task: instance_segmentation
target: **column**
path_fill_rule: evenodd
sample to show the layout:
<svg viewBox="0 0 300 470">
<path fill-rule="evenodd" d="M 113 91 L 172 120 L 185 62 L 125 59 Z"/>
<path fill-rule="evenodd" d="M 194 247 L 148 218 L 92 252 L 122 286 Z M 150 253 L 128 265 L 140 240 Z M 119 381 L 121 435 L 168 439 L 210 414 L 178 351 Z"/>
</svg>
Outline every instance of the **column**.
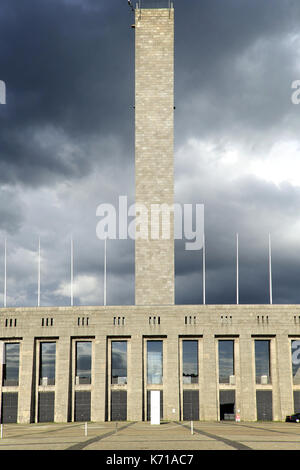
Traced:
<svg viewBox="0 0 300 470">
<path fill-rule="evenodd" d="M 209 333 L 210 334 L 204 334 L 203 339 L 203 375 L 200 379 L 200 420 L 218 420 L 218 408 L 217 385 L 216 359 L 215 338 L 213 334 Z"/>
<path fill-rule="evenodd" d="M 127 402 L 127 421 L 142 421 L 143 411 L 143 338 L 139 335 L 133 335 L 129 341 L 128 346 L 128 384 L 127 391 L 128 389 Z"/>
<path fill-rule="evenodd" d="M 95 340 L 94 347 L 94 352 L 92 366 L 93 371 L 92 374 L 92 388 L 91 411 L 91 421 L 97 421 L 104 422 L 106 417 L 106 404 L 107 400 L 106 393 L 106 380 L 107 358 L 106 336 L 102 335 L 97 335 Z"/>
<path fill-rule="evenodd" d="M 168 335 L 168 338 L 164 342 L 164 367 L 166 368 L 163 379 L 164 381 L 164 409 L 165 419 L 170 420 L 180 420 L 179 411 L 179 354 L 178 335 Z"/>
<path fill-rule="evenodd" d="M 255 371 L 255 360 L 253 352 L 253 340 L 250 334 L 241 334 L 239 339 L 240 357 L 240 383 L 241 387 L 239 397 L 239 404 L 238 404 L 240 411 L 241 421 L 256 421 L 256 402 Z"/>
<path fill-rule="evenodd" d="M 71 379 L 71 339 L 68 335 L 67 337 L 60 337 L 57 342 L 56 363 L 56 377 L 55 408 L 55 422 L 66 422 L 70 420 L 71 400 L 71 386 L 72 388 Z"/>
<path fill-rule="evenodd" d="M 20 351 L 20 369 L 19 382 L 18 405 L 18 422 L 24 424 L 30 423 L 33 419 L 34 407 L 35 371 L 34 360 L 35 362 L 35 350 L 34 337 L 27 337 L 22 341 Z"/>
<path fill-rule="evenodd" d="M 278 382 L 277 392 L 278 396 L 278 409 L 275 417 L 279 420 L 285 420 L 286 416 L 294 413 L 293 404 L 293 390 L 292 367 L 291 342 L 286 334 L 280 334 L 276 336 L 277 350 L 277 360 Z M 275 391 L 273 387 L 273 392 L 275 395 Z"/>
</svg>

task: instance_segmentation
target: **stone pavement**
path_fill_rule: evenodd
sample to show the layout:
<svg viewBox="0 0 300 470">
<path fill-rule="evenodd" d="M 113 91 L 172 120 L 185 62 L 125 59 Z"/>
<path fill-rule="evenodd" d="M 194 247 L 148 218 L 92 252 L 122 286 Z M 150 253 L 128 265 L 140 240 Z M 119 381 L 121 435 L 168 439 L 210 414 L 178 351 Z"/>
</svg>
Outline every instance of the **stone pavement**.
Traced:
<svg viewBox="0 0 300 470">
<path fill-rule="evenodd" d="M 4 425 L 3 438 L 0 442 L 0 450 L 110 450 L 114 451 L 131 450 L 191 450 L 195 451 L 208 450 L 300 450 L 300 425 L 293 423 L 212 423 L 194 422 L 194 435 L 191 434 L 190 423 L 178 423 L 172 422 L 164 423 L 159 426 L 152 426 L 148 423 L 88 423 L 88 435 L 86 437 L 84 423 L 54 424 L 38 424 L 26 425 L 8 424 Z"/>
</svg>

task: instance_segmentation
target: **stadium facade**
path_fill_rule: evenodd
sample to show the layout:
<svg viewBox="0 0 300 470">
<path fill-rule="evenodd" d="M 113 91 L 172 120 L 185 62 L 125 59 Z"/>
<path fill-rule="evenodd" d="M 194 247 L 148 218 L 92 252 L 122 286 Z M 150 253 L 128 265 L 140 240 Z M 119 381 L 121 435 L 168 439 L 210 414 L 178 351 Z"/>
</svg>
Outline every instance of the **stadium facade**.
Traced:
<svg viewBox="0 0 300 470">
<path fill-rule="evenodd" d="M 237 414 L 241 421 L 270 420 L 284 420 L 286 416 L 300 410 L 300 368 L 298 373 L 298 353 L 300 334 L 300 305 L 174 305 L 174 238 L 153 240 L 140 237 L 135 242 L 135 306 L 7 308 L 1 309 L 0 326 L 0 340 L 4 342 L 4 366 L 0 368 L 1 406 L 1 421 L 22 423 L 39 422 L 149 420 L 151 390 L 161 391 L 161 418 L 165 420 L 213 420 L 234 419 Z M 142 0 L 136 8 L 134 29 L 136 38 L 135 71 L 135 134 L 136 202 L 150 208 L 151 204 L 173 204 L 174 198 L 174 6 L 168 1 L 155 3 Z M 171 219 L 171 234 L 175 230 Z"/>
</svg>

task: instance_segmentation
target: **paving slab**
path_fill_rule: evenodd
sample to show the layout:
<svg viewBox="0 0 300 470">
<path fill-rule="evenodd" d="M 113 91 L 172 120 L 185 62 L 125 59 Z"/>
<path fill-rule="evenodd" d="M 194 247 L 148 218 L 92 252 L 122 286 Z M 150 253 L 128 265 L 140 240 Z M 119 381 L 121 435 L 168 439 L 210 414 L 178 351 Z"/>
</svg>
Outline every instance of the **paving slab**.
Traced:
<svg viewBox="0 0 300 470">
<path fill-rule="evenodd" d="M 0 450 L 112 450 L 116 452 L 124 450 L 191 450 L 196 451 L 213 450 L 300 450 L 300 425 L 292 423 L 245 423 L 193 422 L 194 434 L 191 434 L 190 423 L 183 423 L 175 422 L 163 423 L 159 426 L 153 426 L 149 423 L 134 422 L 130 423 L 119 423 L 88 423 L 86 436 L 84 423 L 54 424 L 36 424 L 28 425 L 6 424 L 3 429 L 3 439 L 0 439 Z"/>
</svg>

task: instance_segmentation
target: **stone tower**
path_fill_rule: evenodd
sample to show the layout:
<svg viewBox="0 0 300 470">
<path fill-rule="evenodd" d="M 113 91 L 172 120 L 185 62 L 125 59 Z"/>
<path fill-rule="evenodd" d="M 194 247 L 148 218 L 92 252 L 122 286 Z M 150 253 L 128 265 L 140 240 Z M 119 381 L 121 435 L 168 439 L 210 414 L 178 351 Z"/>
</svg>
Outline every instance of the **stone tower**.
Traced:
<svg viewBox="0 0 300 470">
<path fill-rule="evenodd" d="M 151 214 L 151 208 L 158 207 L 153 205 L 167 205 L 172 209 L 174 202 L 174 11 L 173 4 L 168 1 L 158 0 L 154 2 L 150 0 L 141 0 L 135 11 L 135 163 L 137 218 L 139 214 L 138 208 L 141 203 L 148 211 L 148 231 L 137 223 L 135 249 L 135 305 L 174 305 L 174 216 L 171 211 L 171 217 L 163 220 L 170 221 L 170 236 L 166 237 L 162 232 L 162 219 L 160 218 L 160 230 L 155 215 L 150 228 Z"/>
</svg>

